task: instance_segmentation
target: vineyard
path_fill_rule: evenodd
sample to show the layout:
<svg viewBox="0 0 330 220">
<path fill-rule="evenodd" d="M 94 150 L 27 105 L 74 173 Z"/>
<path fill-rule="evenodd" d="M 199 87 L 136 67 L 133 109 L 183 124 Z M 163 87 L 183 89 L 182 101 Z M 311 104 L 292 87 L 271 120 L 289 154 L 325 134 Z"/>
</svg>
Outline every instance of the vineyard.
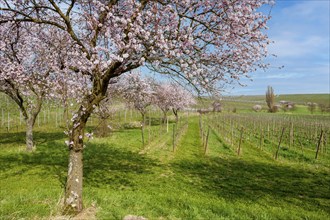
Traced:
<svg viewBox="0 0 330 220">
<path fill-rule="evenodd" d="M 179 120 L 176 124 L 175 116 L 170 114 L 165 122 L 161 111 L 153 106 L 148 107 L 144 122 L 140 113 L 117 101 L 106 119 L 96 114 L 92 115 L 87 124 L 86 132 L 93 134 L 91 138 L 85 140 L 84 193 L 86 200 L 82 219 L 120 219 L 128 215 L 144 216 L 149 219 L 282 219 L 327 219 L 330 215 L 329 163 L 330 159 L 330 117 L 326 114 L 262 113 L 251 112 L 233 113 L 228 111 L 199 114 L 193 109 L 179 113 Z M 14 104 L 3 95 L 0 107 L 2 111 L 0 137 L 1 190 L 0 194 L 1 202 L 0 211 L 2 219 L 48 219 L 67 218 L 60 213 L 67 166 L 67 151 L 63 108 L 50 102 L 45 104 L 36 121 L 35 130 L 36 150 L 32 153 L 25 152 L 24 121 Z"/>
<path fill-rule="evenodd" d="M 256 0 L 236 1 L 200 0 L 178 1 L 101 1 L 93 0 L 75 1 L 36 0 L 30 1 L 0 0 L 0 220 L 25 219 L 75 220 L 116 219 L 128 220 L 207 219 L 330 219 L 330 116 L 328 36 L 327 31 L 329 6 L 322 1 L 291 1 Z M 281 93 L 311 93 L 285 95 Z M 245 94 L 234 96 L 224 94 Z"/>
<path fill-rule="evenodd" d="M 277 160 L 280 154 L 283 159 L 290 160 L 311 162 L 319 156 L 323 157 L 325 164 L 330 160 L 327 150 L 330 146 L 329 140 L 330 132 L 330 122 L 328 116 L 310 116 L 280 115 L 258 114 L 214 114 L 200 117 L 200 131 L 205 148 L 207 145 L 206 140 L 210 130 L 221 139 L 221 141 L 229 147 L 239 155 L 241 154 L 243 149 L 249 152 L 249 148 L 254 148 L 259 150 L 262 155 L 269 157 L 273 157 Z"/>
<path fill-rule="evenodd" d="M 106 118 L 104 118 L 96 114 L 92 115 L 89 120 L 87 126 L 87 132 L 93 133 L 97 137 L 106 137 L 119 130 L 136 129 L 141 129 L 141 136 L 139 142 L 141 142 L 141 147 L 151 142 L 155 139 L 163 137 L 164 134 L 171 133 L 172 143 L 173 147 L 176 138 L 180 133 L 180 129 L 186 126 L 189 115 L 189 112 L 181 113 L 181 119 L 177 124 L 173 122 L 173 117 L 171 122 L 167 121 L 163 122 L 162 114 L 160 110 L 153 106 L 148 109 L 148 113 L 143 124 L 143 119 L 139 111 L 127 107 L 122 103 L 118 103 L 113 106 Z M 25 122 L 21 113 L 13 101 L 9 99 L 4 95 L 0 93 L 0 99 L 4 100 L 0 104 L 1 113 L 0 128 L 0 133 L 9 135 L 25 131 Z M 46 103 L 44 107 L 39 114 L 36 120 L 36 131 L 40 130 L 41 132 L 50 127 L 54 130 L 59 130 L 66 131 L 66 118 L 64 109 L 61 105 L 52 103 Z M 21 138 L 25 138 L 23 134 Z M 71 112 L 69 108 L 68 112 Z"/>
</svg>

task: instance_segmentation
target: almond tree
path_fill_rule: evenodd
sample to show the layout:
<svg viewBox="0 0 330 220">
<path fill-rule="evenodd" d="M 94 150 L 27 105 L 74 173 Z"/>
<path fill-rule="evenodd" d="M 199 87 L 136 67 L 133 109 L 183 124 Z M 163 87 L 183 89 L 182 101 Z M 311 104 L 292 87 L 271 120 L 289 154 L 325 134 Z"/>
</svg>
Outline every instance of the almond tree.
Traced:
<svg viewBox="0 0 330 220">
<path fill-rule="evenodd" d="M 167 119 L 167 115 L 169 110 L 171 110 L 173 97 L 177 95 L 174 91 L 172 86 L 170 85 L 172 84 L 164 83 L 159 83 L 156 85 L 155 92 L 155 103 L 163 113 L 163 123 L 166 123 Z"/>
<path fill-rule="evenodd" d="M 176 122 L 178 122 L 178 111 L 188 107 L 193 104 L 195 103 L 193 96 L 193 95 L 186 90 L 181 86 L 175 83 L 161 83 L 157 85 L 156 90 L 155 101 L 156 105 L 160 108 L 163 113 L 163 119 L 164 123 L 165 123 L 167 119 L 167 115 L 168 111 L 172 109 L 173 112 L 176 118 Z"/>
<path fill-rule="evenodd" d="M 42 38 L 46 34 L 41 28 L 30 27 L 27 29 L 17 24 L 7 24 L 2 25 L 0 29 L 0 91 L 7 95 L 17 104 L 26 123 L 26 150 L 31 152 L 34 146 L 33 135 L 33 128 L 37 117 L 42 107 L 44 100 L 54 95 L 50 93 L 51 88 L 56 88 L 56 85 L 52 79 L 52 67 L 48 64 L 53 57 L 49 57 L 47 52 L 45 51 L 46 45 Z"/>
<path fill-rule="evenodd" d="M 184 79 L 201 92 L 206 91 L 214 91 L 219 84 L 233 82 L 259 67 L 266 67 L 262 61 L 266 54 L 266 47 L 269 41 L 264 31 L 268 17 L 257 11 L 262 5 L 267 4 L 269 0 L 247 0 L 243 1 L 213 0 L 114 0 L 107 1 L 99 0 L 35 0 L 31 1 L 13 0 L 0 0 L 0 24 L 13 23 L 19 24 L 28 23 L 33 26 L 54 27 L 64 36 L 69 38 L 66 42 L 67 56 L 65 72 L 84 77 L 89 81 L 88 92 L 76 93 L 79 107 L 72 120 L 69 145 L 70 152 L 65 197 L 65 211 L 76 213 L 82 211 L 83 155 L 83 139 L 86 122 L 95 108 L 106 95 L 110 79 L 117 77 L 144 64 L 149 68 L 160 73 L 167 74 L 180 79 Z"/>
<path fill-rule="evenodd" d="M 176 122 L 178 122 L 179 118 L 178 113 L 179 111 L 189 107 L 190 106 L 196 104 L 196 102 L 192 94 L 186 90 L 182 87 L 178 85 L 172 83 L 173 93 L 176 96 L 172 96 L 172 101 L 171 107 L 176 119 Z"/>
<path fill-rule="evenodd" d="M 142 78 L 138 72 L 123 76 L 117 83 L 115 86 L 118 94 L 120 94 L 125 100 L 129 106 L 134 108 L 139 111 L 142 117 L 142 126 L 146 125 L 145 124 L 145 118 L 147 111 L 147 107 L 152 104 L 155 98 L 154 83 L 152 79 L 148 78 Z"/>
</svg>

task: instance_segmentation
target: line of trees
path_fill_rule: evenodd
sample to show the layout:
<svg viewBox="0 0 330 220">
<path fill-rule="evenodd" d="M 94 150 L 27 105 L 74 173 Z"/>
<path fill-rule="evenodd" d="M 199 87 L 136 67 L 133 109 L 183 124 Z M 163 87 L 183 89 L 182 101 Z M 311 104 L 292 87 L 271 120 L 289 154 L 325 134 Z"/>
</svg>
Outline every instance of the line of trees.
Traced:
<svg viewBox="0 0 330 220">
<path fill-rule="evenodd" d="M 177 83 L 171 82 L 158 82 L 151 78 L 146 77 L 142 79 L 141 74 L 137 73 L 131 73 L 133 74 L 126 75 L 120 78 L 118 82 L 113 86 L 112 92 L 118 94 L 125 100 L 129 107 L 133 107 L 140 112 L 143 120 L 143 125 L 145 122 L 145 118 L 147 111 L 147 107 L 153 104 L 157 106 L 162 111 L 163 115 L 163 122 L 166 123 L 168 113 L 171 109 L 176 117 L 176 121 L 178 121 L 178 112 L 196 103 L 195 102 L 193 95 Z"/>
</svg>

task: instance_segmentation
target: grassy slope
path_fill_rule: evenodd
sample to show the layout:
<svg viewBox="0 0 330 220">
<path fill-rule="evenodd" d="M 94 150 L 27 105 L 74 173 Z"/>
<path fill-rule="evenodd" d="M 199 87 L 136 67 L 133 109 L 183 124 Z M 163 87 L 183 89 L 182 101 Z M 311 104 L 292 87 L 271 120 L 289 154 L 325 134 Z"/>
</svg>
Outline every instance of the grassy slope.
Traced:
<svg viewBox="0 0 330 220">
<path fill-rule="evenodd" d="M 121 219 L 128 214 L 141 215 L 151 219 L 314 219 L 330 219 L 330 208 L 329 169 L 318 164 L 310 164 L 276 161 L 267 155 L 253 148 L 247 150 L 243 148 L 243 156 L 237 157 L 232 149 L 222 143 L 222 139 L 211 132 L 208 155 L 204 156 L 200 141 L 197 120 L 192 118 L 186 131 L 178 143 L 176 153 L 172 152 L 170 132 L 151 143 L 147 149 L 142 149 L 140 139 L 140 131 L 136 129 L 116 132 L 107 138 L 96 139 L 88 143 L 85 151 L 84 184 L 84 199 L 86 208 L 94 203 L 98 209 L 97 217 L 101 219 Z M 44 129 L 37 132 L 38 150 L 32 154 L 28 154 L 23 151 L 24 142 L 21 134 L 0 134 L 1 151 L 0 156 L 0 213 L 2 219 L 35 218 L 46 218 L 57 213 L 65 179 L 67 163 L 67 152 L 63 146 L 64 138 L 63 132 L 47 128 L 47 134 Z"/>
</svg>

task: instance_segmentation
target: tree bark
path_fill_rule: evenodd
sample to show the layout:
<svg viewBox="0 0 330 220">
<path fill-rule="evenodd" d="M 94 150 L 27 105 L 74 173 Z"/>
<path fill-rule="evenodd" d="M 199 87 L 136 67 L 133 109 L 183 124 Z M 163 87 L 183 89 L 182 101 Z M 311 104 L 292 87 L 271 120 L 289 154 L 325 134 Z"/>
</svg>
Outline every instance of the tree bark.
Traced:
<svg viewBox="0 0 330 220">
<path fill-rule="evenodd" d="M 122 69 L 118 69 L 122 63 L 117 62 L 112 65 L 104 75 L 99 79 L 98 74 L 94 74 L 92 94 L 85 96 L 85 101 L 80 107 L 76 115 L 73 119 L 72 129 L 70 134 L 69 147 L 69 154 L 68 173 L 66 185 L 63 212 L 66 214 L 77 214 L 82 211 L 83 207 L 82 197 L 83 191 L 83 150 L 84 146 L 83 144 L 84 130 L 88 119 L 93 111 L 95 106 L 98 106 L 101 101 L 105 98 L 110 79 L 118 76 L 123 73 Z M 126 69 L 127 72 L 131 69 Z"/>
<path fill-rule="evenodd" d="M 163 123 L 165 124 L 167 121 L 167 112 L 163 112 Z"/>
<path fill-rule="evenodd" d="M 70 140 L 69 147 L 69 159 L 67 179 L 65 194 L 64 209 L 64 214 L 75 214 L 81 212 L 83 208 L 82 198 L 83 180 L 83 141 L 84 129 L 86 124 L 85 117 L 83 117 L 79 120 L 75 121 Z"/>
<path fill-rule="evenodd" d="M 178 116 L 178 110 L 172 109 L 173 112 L 175 116 L 176 122 L 177 124 L 179 119 Z"/>
<path fill-rule="evenodd" d="M 34 144 L 33 137 L 33 128 L 34 124 L 33 120 L 29 119 L 27 119 L 26 122 L 26 150 L 29 152 L 33 151 Z"/>
<path fill-rule="evenodd" d="M 72 129 L 71 130 L 69 144 L 69 153 L 68 170 L 64 202 L 64 207 L 63 212 L 66 214 L 76 214 L 82 211 L 83 207 L 82 197 L 83 191 L 83 150 L 84 146 L 83 141 L 85 127 L 88 119 L 93 111 L 93 106 L 97 106 L 103 98 L 105 96 L 101 93 L 95 93 L 90 96 L 86 98 L 85 106 L 83 103 L 80 107 L 76 115 L 73 119 Z"/>
<path fill-rule="evenodd" d="M 67 100 L 65 100 L 63 106 L 64 110 L 63 111 L 63 118 L 65 126 L 68 130 L 69 126 L 69 113 Z"/>
<path fill-rule="evenodd" d="M 74 213 L 74 214 L 79 212 L 82 211 L 83 207 L 82 199 L 83 175 L 83 150 L 77 150 L 71 149 L 69 155 L 68 175 L 67 180 L 65 195 L 65 205 L 64 212 L 69 214 Z"/>
<path fill-rule="evenodd" d="M 145 113 L 144 111 L 140 111 L 141 115 L 142 115 L 141 130 L 141 135 L 142 147 L 146 146 L 145 145 L 144 134 L 145 121 L 146 121 Z"/>
<path fill-rule="evenodd" d="M 43 101 L 43 95 L 40 95 L 40 97 L 37 97 L 35 109 L 29 109 L 29 112 L 24 114 L 28 116 L 25 118 L 26 124 L 26 151 L 31 152 L 32 152 L 35 147 L 33 136 L 33 130 L 36 119 L 41 110 Z M 22 109 L 21 110 L 22 112 Z"/>
</svg>

